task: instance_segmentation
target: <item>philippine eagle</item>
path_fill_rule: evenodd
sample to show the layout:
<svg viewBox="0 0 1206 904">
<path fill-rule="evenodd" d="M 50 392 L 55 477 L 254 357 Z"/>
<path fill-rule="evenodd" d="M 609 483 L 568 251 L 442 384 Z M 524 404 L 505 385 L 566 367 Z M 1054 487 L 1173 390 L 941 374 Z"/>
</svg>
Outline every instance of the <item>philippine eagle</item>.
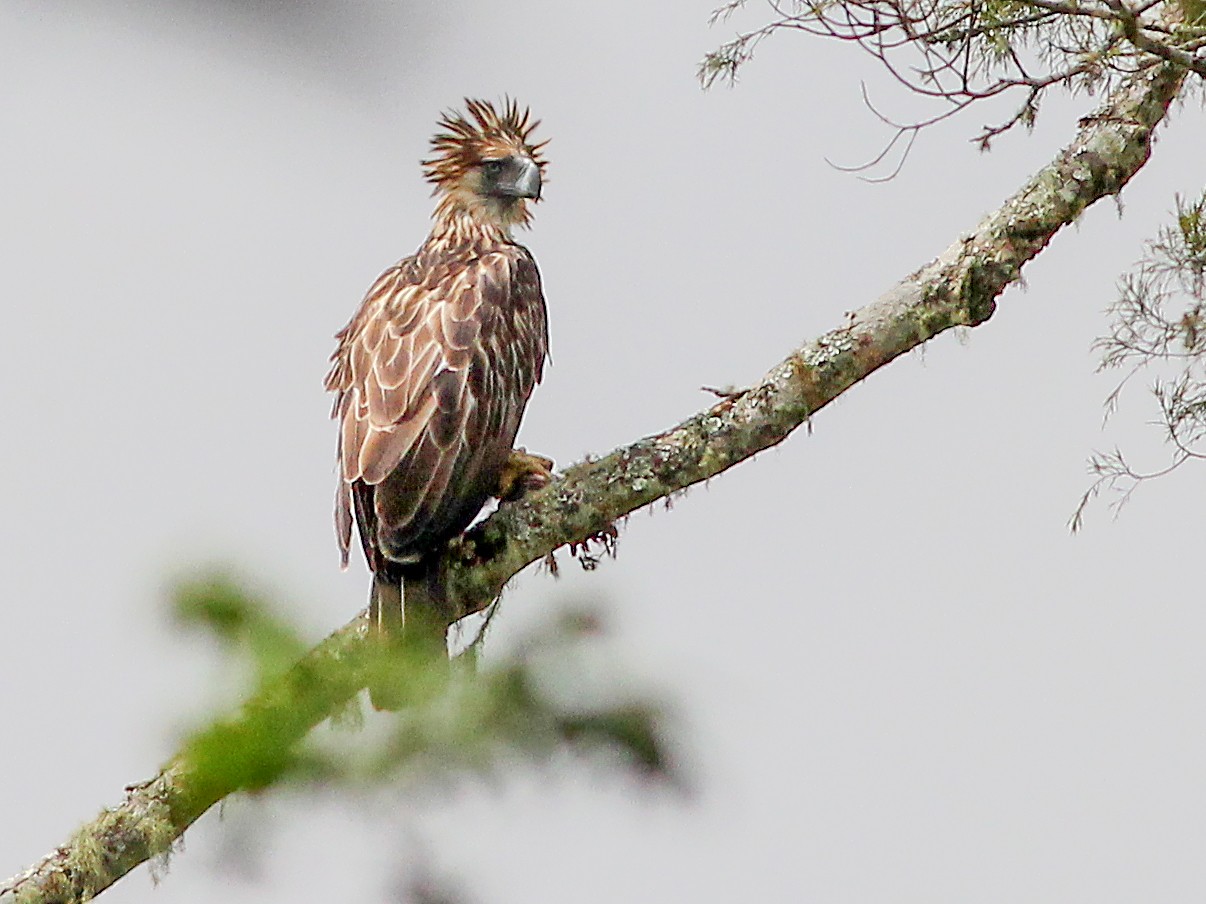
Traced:
<svg viewBox="0 0 1206 904">
<path fill-rule="evenodd" d="M 466 113 L 446 112 L 431 143 L 432 154 L 421 163 L 437 198 L 431 233 L 415 253 L 386 270 L 369 289 L 357 312 L 339 334 L 325 388 L 336 394 L 331 417 L 339 422 L 336 528 L 344 567 L 348 560 L 353 518 L 374 580 L 370 603 L 371 622 L 386 633 L 414 620 L 439 624 L 438 639 L 444 638 L 443 613 L 414 611 L 419 599 L 437 608 L 442 597 L 434 564 L 446 541 L 466 528 L 491 496 L 508 497 L 548 481 L 550 461 L 512 450 L 525 407 L 542 374 L 548 346 L 546 309 L 539 271 L 530 252 L 511 238 L 511 228 L 529 223 L 528 201 L 539 201 L 545 162 L 530 135 L 538 124 L 511 99 L 497 108 L 487 101 L 466 99 Z"/>
</svg>

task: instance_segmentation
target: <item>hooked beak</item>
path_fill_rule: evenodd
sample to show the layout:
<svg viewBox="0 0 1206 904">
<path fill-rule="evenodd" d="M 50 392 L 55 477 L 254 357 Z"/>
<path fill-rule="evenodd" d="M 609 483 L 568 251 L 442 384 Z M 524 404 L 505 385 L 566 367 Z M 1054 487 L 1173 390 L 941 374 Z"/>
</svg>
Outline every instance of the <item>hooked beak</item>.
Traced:
<svg viewBox="0 0 1206 904">
<path fill-rule="evenodd" d="M 539 200 L 541 193 L 541 176 L 539 167 L 530 157 L 516 155 L 508 160 L 506 168 L 498 176 L 491 193 L 505 197 L 525 198 Z"/>
</svg>

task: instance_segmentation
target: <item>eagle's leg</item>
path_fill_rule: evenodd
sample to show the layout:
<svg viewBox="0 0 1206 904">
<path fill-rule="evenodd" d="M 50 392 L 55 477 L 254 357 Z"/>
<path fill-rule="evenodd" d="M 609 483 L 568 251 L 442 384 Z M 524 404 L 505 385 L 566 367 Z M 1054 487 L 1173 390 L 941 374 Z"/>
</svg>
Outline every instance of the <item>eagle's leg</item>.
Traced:
<svg viewBox="0 0 1206 904">
<path fill-rule="evenodd" d="M 498 484 L 493 495 L 504 501 L 513 501 L 527 493 L 543 488 L 551 481 L 554 462 L 546 457 L 527 452 L 526 449 L 520 448 L 511 451 L 499 477 Z"/>
</svg>

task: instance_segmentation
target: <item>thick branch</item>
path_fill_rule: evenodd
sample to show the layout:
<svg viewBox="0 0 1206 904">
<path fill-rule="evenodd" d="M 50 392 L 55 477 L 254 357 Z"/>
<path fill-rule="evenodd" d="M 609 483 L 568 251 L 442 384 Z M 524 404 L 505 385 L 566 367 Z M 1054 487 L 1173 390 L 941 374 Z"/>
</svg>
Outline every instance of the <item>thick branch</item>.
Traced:
<svg viewBox="0 0 1206 904">
<path fill-rule="evenodd" d="M 969 234 L 876 301 L 850 315 L 846 324 L 799 348 L 768 372 L 760 383 L 658 435 L 642 439 L 599 460 L 576 464 L 546 489 L 521 502 L 505 506 L 450 549 L 446 559 L 449 596 L 459 617 L 485 608 L 515 573 L 561 546 L 607 533 L 618 518 L 717 474 L 779 442 L 845 390 L 889 362 L 954 326 L 976 326 L 992 316 L 997 297 L 1063 226 L 1074 221 L 1087 206 L 1120 190 L 1148 159 L 1152 134 L 1182 84 L 1183 71 L 1163 66 L 1141 73 L 1119 87 L 1098 112 L 1082 121 L 1078 137 L 1020 191 Z M 40 863 L 0 887 L 0 904 L 86 901 L 150 857 L 163 852 L 203 812 L 227 794 L 255 784 L 254 762 L 219 779 L 198 771 L 187 750 L 171 760 L 154 780 L 130 790 L 124 803 L 104 813 Z M 279 749 L 256 751 L 263 756 L 283 758 L 289 748 L 363 686 L 364 632 L 359 618 L 329 637 L 272 687 L 251 699 L 235 717 L 215 729 L 226 733 L 234 753 L 242 736 L 262 737 L 267 725 Z"/>
</svg>

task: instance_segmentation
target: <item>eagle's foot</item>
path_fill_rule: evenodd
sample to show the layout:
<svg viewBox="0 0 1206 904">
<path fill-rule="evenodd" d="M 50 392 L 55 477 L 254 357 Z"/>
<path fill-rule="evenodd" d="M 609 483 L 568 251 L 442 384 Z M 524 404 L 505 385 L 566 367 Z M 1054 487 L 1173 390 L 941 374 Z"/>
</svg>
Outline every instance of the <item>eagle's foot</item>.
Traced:
<svg viewBox="0 0 1206 904">
<path fill-rule="evenodd" d="M 530 492 L 541 489 L 551 481 L 554 462 L 546 457 L 530 453 L 522 448 L 512 450 L 500 476 L 495 496 L 504 501 L 513 501 Z"/>
</svg>

